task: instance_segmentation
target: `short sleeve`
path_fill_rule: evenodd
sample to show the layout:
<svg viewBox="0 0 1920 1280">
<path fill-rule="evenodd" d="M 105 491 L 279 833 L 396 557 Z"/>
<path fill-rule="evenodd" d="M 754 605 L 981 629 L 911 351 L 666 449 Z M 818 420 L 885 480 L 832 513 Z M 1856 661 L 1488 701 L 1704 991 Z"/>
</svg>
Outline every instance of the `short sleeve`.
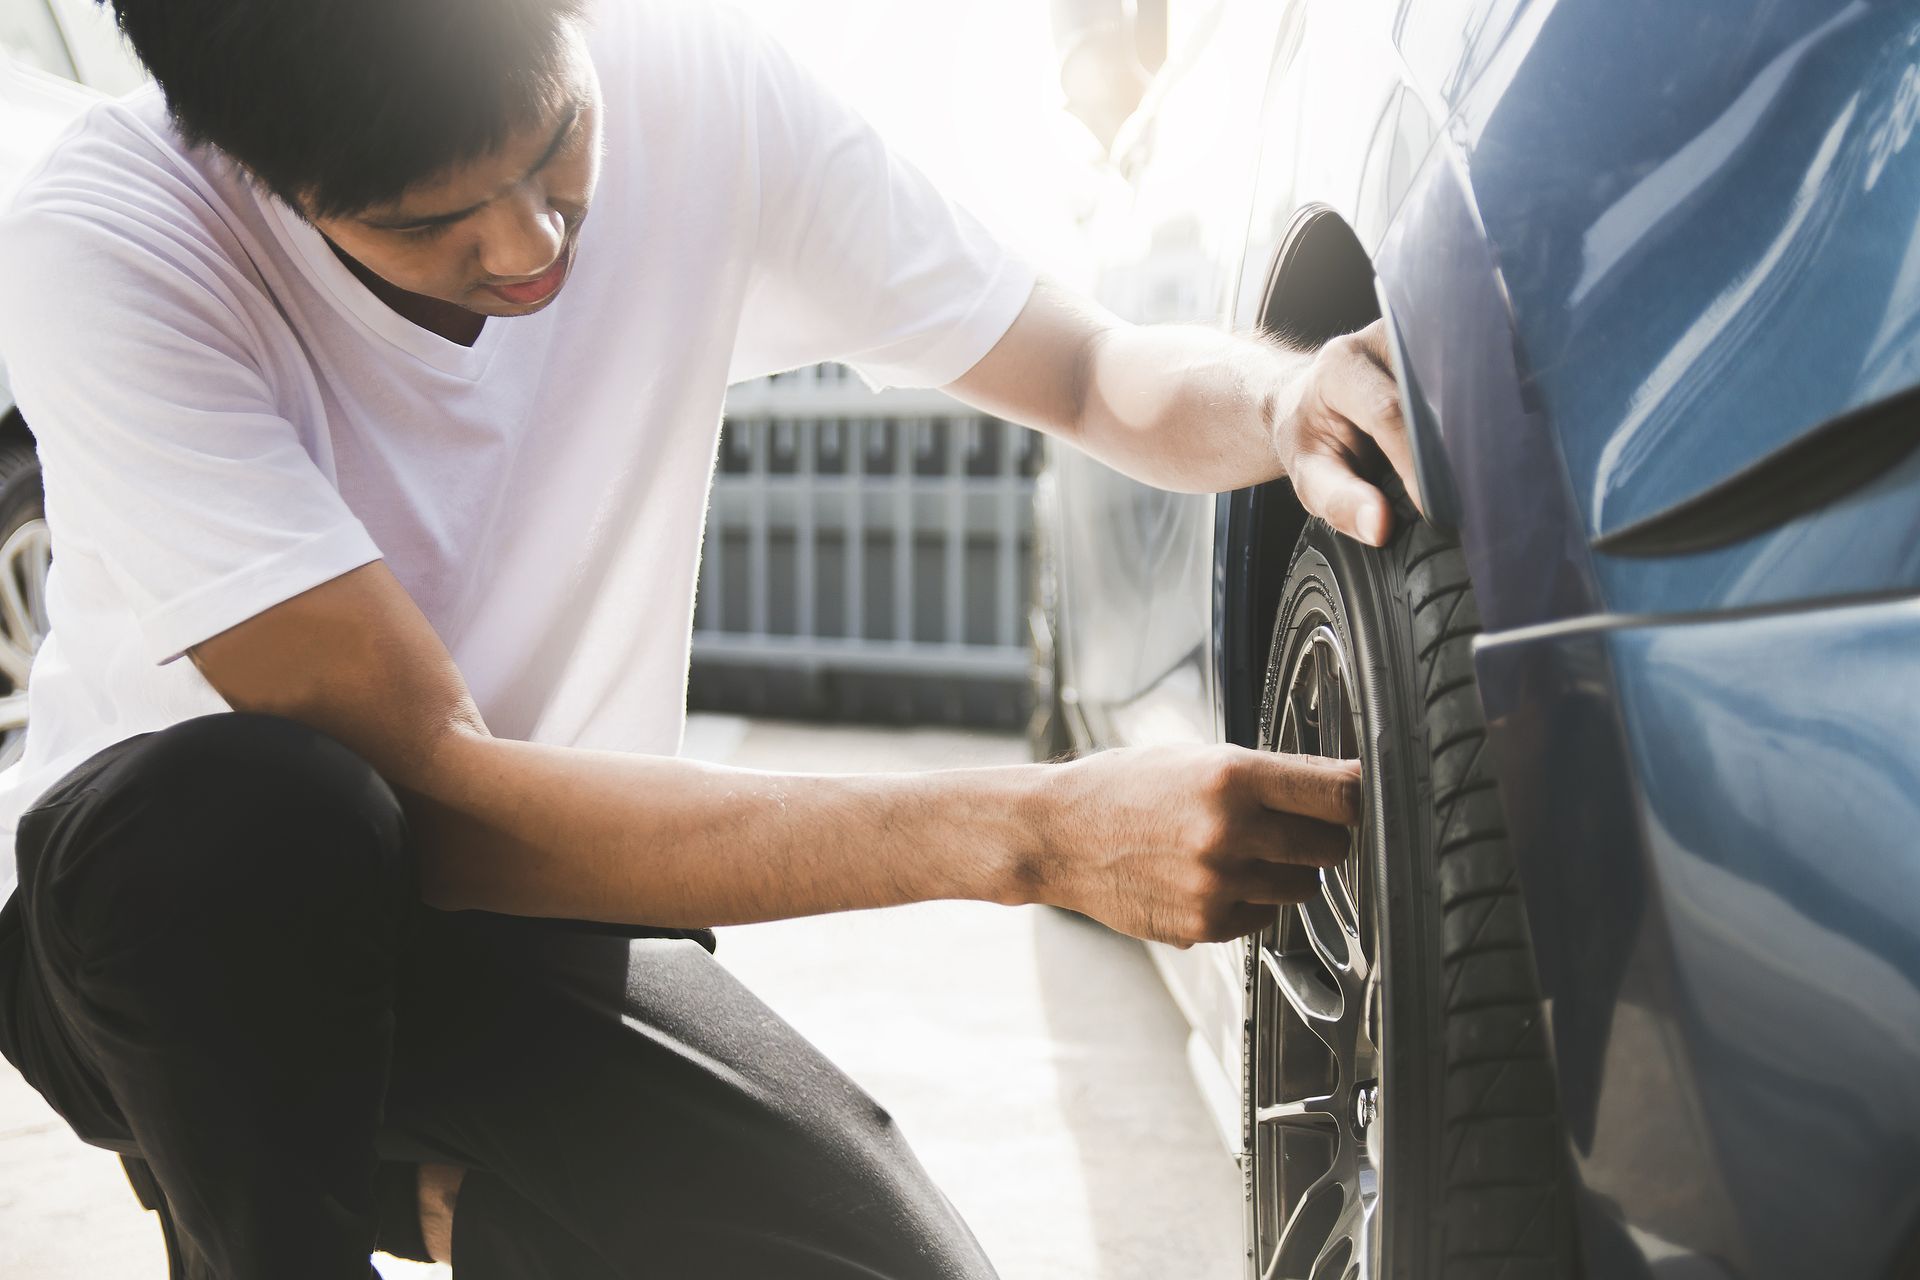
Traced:
<svg viewBox="0 0 1920 1280">
<path fill-rule="evenodd" d="M 151 245 L 115 228 L 116 218 L 36 207 L 0 218 L 0 343 L 19 406 L 36 438 L 55 553 L 70 547 L 97 558 L 139 623 L 147 654 L 162 663 L 273 605 L 381 556 L 371 538 L 281 412 L 248 342 L 246 324 L 180 243 L 148 227 Z"/>
<path fill-rule="evenodd" d="M 824 361 L 847 362 L 874 386 L 944 386 L 966 373 L 1004 335 L 1032 293 L 1037 272 L 1005 248 L 988 229 L 891 148 L 872 126 L 770 37 L 752 31 L 751 121 L 759 175 L 758 239 L 732 375 L 734 381 Z"/>
</svg>

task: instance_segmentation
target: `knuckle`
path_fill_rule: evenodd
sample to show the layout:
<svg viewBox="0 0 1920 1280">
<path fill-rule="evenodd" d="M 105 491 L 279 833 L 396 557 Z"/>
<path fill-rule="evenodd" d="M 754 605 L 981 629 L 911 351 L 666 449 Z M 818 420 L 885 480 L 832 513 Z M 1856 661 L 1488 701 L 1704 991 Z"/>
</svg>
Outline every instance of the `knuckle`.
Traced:
<svg viewBox="0 0 1920 1280">
<path fill-rule="evenodd" d="M 1310 842 L 1308 846 L 1315 864 L 1322 866 L 1335 864 L 1345 859 L 1349 850 L 1349 840 L 1345 828 L 1316 823 L 1308 838 Z"/>
<path fill-rule="evenodd" d="M 1223 913 L 1213 911 L 1197 913 L 1189 919 L 1184 935 L 1191 943 L 1202 943 L 1214 940 L 1225 923 L 1225 917 Z"/>
<path fill-rule="evenodd" d="M 1188 834 L 1189 851 L 1203 858 L 1222 852 L 1230 845 L 1234 837 L 1234 824 L 1229 814 L 1221 808 L 1209 808 L 1196 817 L 1191 824 Z"/>
<path fill-rule="evenodd" d="M 1236 753 L 1225 751 L 1212 752 L 1204 767 L 1204 788 L 1211 795 L 1224 798 L 1235 792 L 1241 780 L 1243 767 Z"/>
<path fill-rule="evenodd" d="M 1183 879 L 1181 889 L 1185 900 L 1203 909 L 1221 895 L 1224 887 L 1222 877 L 1207 865 L 1197 865 L 1191 869 Z"/>
</svg>

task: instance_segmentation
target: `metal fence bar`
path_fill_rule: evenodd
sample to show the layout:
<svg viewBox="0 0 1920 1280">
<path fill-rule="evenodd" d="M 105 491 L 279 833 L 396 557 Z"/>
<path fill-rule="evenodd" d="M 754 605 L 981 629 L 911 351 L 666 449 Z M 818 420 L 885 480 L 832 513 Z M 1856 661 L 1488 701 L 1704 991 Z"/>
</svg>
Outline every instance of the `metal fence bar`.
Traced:
<svg viewBox="0 0 1920 1280">
<path fill-rule="evenodd" d="M 751 496 L 748 513 L 748 633 L 762 638 L 769 634 L 770 603 L 768 590 L 770 525 L 769 520 L 768 447 L 771 423 L 760 422 L 748 426 L 748 471 L 743 486 Z"/>
<path fill-rule="evenodd" d="M 945 424 L 947 451 L 945 474 L 947 520 L 944 543 L 944 642 L 962 645 L 965 641 L 965 587 L 967 538 L 965 525 L 966 471 L 970 447 L 976 439 L 974 423 L 949 419 Z"/>
<path fill-rule="evenodd" d="M 893 637 L 895 645 L 907 645 L 913 641 L 913 595 L 912 564 L 916 539 L 914 521 L 914 462 L 923 420 L 905 419 L 898 422 L 896 441 L 893 586 L 894 622 Z"/>
<path fill-rule="evenodd" d="M 796 597 L 795 604 L 796 634 L 805 638 L 816 634 L 815 608 L 817 591 L 815 556 L 818 508 L 815 498 L 814 474 L 821 433 L 789 422 L 785 425 L 794 434 L 796 499 L 794 516 L 796 528 L 795 547 L 797 560 L 795 570 Z"/>
<path fill-rule="evenodd" d="M 857 640 L 865 638 L 865 469 L 868 432 L 874 429 L 867 422 L 842 420 L 848 432 L 846 462 L 845 584 L 845 636 Z"/>
<path fill-rule="evenodd" d="M 996 638 L 1001 645 L 1017 645 L 1021 638 L 1020 620 L 1017 616 L 1020 585 L 1021 550 L 1017 503 L 1024 494 L 1021 482 L 1021 441 L 1010 424 L 998 422 L 993 425 L 999 443 L 997 475 L 998 530 L 995 547 L 998 596 L 996 614 Z"/>
<path fill-rule="evenodd" d="M 724 525 L 719 515 L 715 493 L 708 494 L 707 518 L 702 540 L 700 581 L 697 593 L 695 623 L 696 633 L 704 631 L 719 632 L 726 630 L 724 611 Z M 717 443 L 713 469 L 713 488 L 721 488 L 721 472 L 729 438 L 723 433 Z"/>
<path fill-rule="evenodd" d="M 843 371 L 810 368 L 736 389 L 718 448 L 702 558 L 694 639 L 695 668 L 712 667 L 711 696 L 759 698 L 753 690 L 811 688 L 811 697 L 838 697 L 824 673 L 865 671 L 898 678 L 935 699 L 913 705 L 960 708 L 940 682 L 944 679 L 1018 684 L 1025 671 L 1023 602 L 1032 486 L 1029 437 L 1023 430 L 967 411 L 933 392 L 868 393 Z M 891 553 L 891 566 L 878 581 L 869 570 L 870 535 Z M 891 592 L 877 618 L 869 612 L 874 590 Z"/>
<path fill-rule="evenodd" d="M 810 639 L 782 636 L 758 638 L 731 634 L 700 637 L 694 649 L 698 661 L 733 667 L 770 667 L 784 669 L 841 669 L 974 676 L 1019 677 L 1026 673 L 1029 658 L 1023 647 L 921 643 L 908 646 L 864 645 L 830 637 Z"/>
</svg>

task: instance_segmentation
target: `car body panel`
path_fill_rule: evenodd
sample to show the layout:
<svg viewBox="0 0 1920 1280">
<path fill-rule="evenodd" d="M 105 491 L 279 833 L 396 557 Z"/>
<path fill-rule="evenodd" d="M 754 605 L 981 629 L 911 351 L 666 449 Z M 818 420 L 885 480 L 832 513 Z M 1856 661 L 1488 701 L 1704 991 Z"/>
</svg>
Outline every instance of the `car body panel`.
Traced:
<svg viewBox="0 0 1920 1280">
<path fill-rule="evenodd" d="M 1564 1114 L 1597 1239 L 1615 1256 L 1705 1258 L 1735 1276 L 1886 1275 L 1920 1218 L 1920 964 L 1920 679 L 1920 601 L 1905 600 L 1684 622 L 1540 629 L 1482 643 L 1476 657 L 1496 754 L 1508 782 L 1507 803 L 1551 1025 Z"/>
<path fill-rule="evenodd" d="M 1069 450 L 1054 454 L 1064 521 L 1091 533 L 1062 548 L 1058 587 L 1068 615 L 1088 624 L 1063 633 L 1062 665 L 1088 729 L 1104 741 L 1212 741 L 1217 736 L 1208 631 L 1213 556 L 1214 496 L 1169 493 L 1134 481 Z M 1119 208 L 1109 207 L 1092 229 L 1104 259 L 1099 295 L 1121 313 L 1162 322 L 1219 324 L 1232 306 L 1233 273 L 1242 258 L 1252 168 L 1218 163 L 1253 147 L 1266 80 L 1264 66 L 1239 55 L 1246 48 L 1272 48 L 1281 10 L 1215 1 L 1180 10 L 1174 46 L 1146 110 L 1118 142 L 1118 165 L 1135 175 Z M 1128 635 L 1127 644 L 1081 645 L 1081 635 Z"/>
<path fill-rule="evenodd" d="M 1113 258 L 1135 277 L 1182 276 L 1189 297 L 1223 302 L 1216 322 L 1249 328 L 1265 315 L 1275 257 L 1306 207 L 1343 218 L 1370 257 L 1457 498 L 1460 530 L 1486 631 L 1475 655 L 1552 1032 L 1589 1277 L 1883 1275 L 1920 1256 L 1920 748 L 1920 451 L 1830 501 L 1723 546 L 1679 555 L 1600 554 L 1592 541 L 1720 486 L 1847 411 L 1908 391 L 1920 378 L 1920 11 L 1861 0 L 1297 0 L 1239 6 L 1273 19 L 1272 41 L 1222 46 L 1221 80 L 1264 77 L 1252 147 L 1222 154 L 1223 129 L 1170 113 L 1182 86 L 1167 78 L 1145 108 L 1154 153 L 1129 173 L 1136 199 L 1106 240 L 1151 250 Z M 1225 661 L 1221 603 L 1270 565 L 1245 554 L 1247 493 L 1216 502 L 1208 592 L 1197 581 L 1198 518 L 1183 556 L 1135 557 L 1127 594 L 1073 642 L 1082 667 L 1157 633 L 1168 652 L 1193 646 L 1196 607 L 1210 611 L 1208 706 L 1171 719 L 1089 718 L 1090 746 L 1192 739 L 1198 725 L 1243 740 L 1252 663 Z M 1239 1029 L 1228 1016 L 1243 954 L 1237 946 L 1154 952 L 1224 1077 L 1238 1079 Z M 1082 590 L 1103 572 L 1103 549 L 1142 547 L 1138 529 L 1070 523 L 1093 464 L 1074 461 L 1062 486 Z M 1164 157 L 1203 155 L 1250 178 L 1239 207 L 1228 177 L 1168 177 Z M 1139 290 L 1102 288 L 1106 301 L 1133 320 L 1196 319 L 1144 306 Z M 1108 499 L 1111 518 L 1167 519 L 1139 496 Z M 1239 222 L 1246 232 L 1236 258 L 1214 233 L 1174 234 Z"/>
<path fill-rule="evenodd" d="M 1530 388 L 1555 428 L 1586 532 L 1598 535 L 1682 502 L 1843 412 L 1920 382 L 1920 150 L 1908 146 L 1920 106 L 1920 16 L 1907 7 L 1831 0 L 1678 6 L 1653 0 L 1596 5 L 1537 1 L 1493 61 L 1508 72 L 1462 89 L 1452 128 L 1509 295 Z M 1907 470 L 1856 496 L 1842 519 L 1795 523 L 1719 552 L 1655 562 L 1604 556 L 1595 566 L 1609 609 L 1640 613 L 1746 607 L 1920 584 L 1911 487 L 1920 470 Z M 1622 93 L 1622 84 L 1649 86 L 1651 94 Z"/>
</svg>

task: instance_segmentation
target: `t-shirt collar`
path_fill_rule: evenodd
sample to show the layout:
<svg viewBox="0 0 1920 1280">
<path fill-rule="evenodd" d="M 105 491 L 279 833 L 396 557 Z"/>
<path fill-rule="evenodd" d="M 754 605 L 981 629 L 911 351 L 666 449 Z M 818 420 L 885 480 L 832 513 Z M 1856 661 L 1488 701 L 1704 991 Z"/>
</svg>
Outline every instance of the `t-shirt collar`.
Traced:
<svg viewBox="0 0 1920 1280">
<path fill-rule="evenodd" d="M 339 307 L 382 338 L 437 369 L 470 380 L 479 378 L 489 365 L 508 323 L 502 317 L 489 317 L 472 347 L 461 345 L 400 315 L 370 290 L 335 254 L 323 235 L 276 196 L 262 192 L 259 197 L 270 209 L 270 220 L 280 238 L 308 274 Z"/>
</svg>

